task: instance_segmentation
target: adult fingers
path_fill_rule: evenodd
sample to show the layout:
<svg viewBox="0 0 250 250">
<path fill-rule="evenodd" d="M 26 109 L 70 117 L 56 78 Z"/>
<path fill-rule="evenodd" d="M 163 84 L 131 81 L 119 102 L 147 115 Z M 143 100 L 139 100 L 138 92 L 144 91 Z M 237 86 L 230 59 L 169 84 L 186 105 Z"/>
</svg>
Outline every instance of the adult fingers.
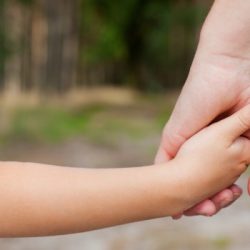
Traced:
<svg viewBox="0 0 250 250">
<path fill-rule="evenodd" d="M 242 193 L 242 189 L 238 186 L 234 184 L 233 185 L 226 189 L 218 193 L 211 198 L 204 201 L 200 203 L 186 211 L 183 213 L 187 216 L 202 215 L 207 216 L 211 216 L 217 213 L 222 209 L 227 207 L 237 200 L 241 195 Z"/>
<path fill-rule="evenodd" d="M 214 215 L 217 211 L 216 207 L 212 200 L 208 199 L 205 200 L 199 203 L 193 207 L 189 209 L 184 212 L 184 215 L 189 216 L 201 215 L 206 216 L 210 216 Z"/>
<path fill-rule="evenodd" d="M 229 204 L 233 203 L 240 195 L 239 196 L 235 196 L 233 192 L 230 188 L 228 188 L 218 193 L 211 198 L 212 201 L 216 207 L 217 212 L 219 212 L 221 209 L 226 207 L 230 205 Z"/>
</svg>

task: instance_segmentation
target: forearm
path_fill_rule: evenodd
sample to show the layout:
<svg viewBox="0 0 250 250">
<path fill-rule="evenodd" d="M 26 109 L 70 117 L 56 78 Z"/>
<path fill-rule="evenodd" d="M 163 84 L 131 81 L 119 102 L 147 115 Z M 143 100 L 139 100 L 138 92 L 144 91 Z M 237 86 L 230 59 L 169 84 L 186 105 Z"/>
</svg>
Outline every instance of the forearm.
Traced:
<svg viewBox="0 0 250 250">
<path fill-rule="evenodd" d="M 231 56 L 236 57 L 242 55 L 242 51 L 244 50 L 248 51 L 250 41 L 246 39 L 246 34 L 249 34 L 250 30 L 250 1 L 246 0 L 215 0 L 212 8 L 203 27 L 202 32 L 202 38 L 208 42 L 205 43 L 209 44 L 212 51 L 216 53 L 215 48 L 218 48 L 217 52 L 222 53 L 224 50 L 225 56 Z M 210 49 L 207 46 L 206 49 Z"/>
<path fill-rule="evenodd" d="M 199 44 L 187 79 L 180 97 L 177 102 L 175 109 L 167 126 L 166 133 L 170 139 L 165 143 L 168 153 L 174 156 L 184 141 L 196 133 L 206 125 L 211 123 L 216 118 L 236 105 L 239 99 L 242 100 L 238 103 L 241 105 L 248 99 L 248 92 L 244 93 L 242 92 L 249 88 L 250 49 L 250 0 L 215 0 L 212 8 L 203 26 Z M 171 138 L 175 134 L 182 135 L 177 137 L 180 141 Z M 168 141 L 174 140 L 174 144 Z"/>
<path fill-rule="evenodd" d="M 59 167 L 27 163 L 2 163 L 0 170 L 0 223 L 1 221 L 0 234 L 1 237 L 16 236 L 32 236 L 49 235 L 81 232 L 104 227 L 175 214 L 183 209 L 183 203 L 176 193 L 176 186 L 177 182 L 170 172 L 166 171 L 167 167 L 145 167 L 121 169 L 86 169 Z"/>
</svg>

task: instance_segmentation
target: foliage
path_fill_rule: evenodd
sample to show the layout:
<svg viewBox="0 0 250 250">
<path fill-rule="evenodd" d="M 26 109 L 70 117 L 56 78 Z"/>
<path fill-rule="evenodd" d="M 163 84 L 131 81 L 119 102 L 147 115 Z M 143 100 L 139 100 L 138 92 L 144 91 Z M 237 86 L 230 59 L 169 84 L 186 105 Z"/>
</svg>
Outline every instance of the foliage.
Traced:
<svg viewBox="0 0 250 250">
<path fill-rule="evenodd" d="M 20 3 L 26 6 L 29 6 L 34 3 L 35 0 L 18 0 Z"/>
<path fill-rule="evenodd" d="M 185 0 L 157 0 L 153 1 L 147 0 L 128 0 L 124 1 L 106 0 L 44 1 L 40 0 L 0 0 L 0 16 L 2 20 L 0 24 L 0 82 L 4 67 L 11 53 L 18 53 L 21 64 L 20 82 L 22 86 L 39 86 L 43 90 L 48 86 L 56 91 L 65 90 L 74 85 L 91 85 L 90 81 L 94 78 L 94 83 L 123 85 L 128 84 L 141 90 L 158 91 L 171 87 L 178 87 L 182 85 L 188 71 L 194 52 L 199 28 L 207 10 L 206 0 L 201 2 Z M 22 15 L 28 16 L 21 18 L 18 34 L 10 37 L 18 37 L 19 41 L 10 41 L 8 32 L 13 30 L 6 27 L 4 17 L 4 5 L 7 1 L 10 8 L 12 3 L 15 8 L 20 8 Z M 39 49 L 31 43 L 45 44 L 41 53 L 37 53 Z M 48 26 L 48 32 L 44 35 L 44 25 Z M 32 65 L 33 60 L 40 63 Z M 44 58 L 48 58 L 45 65 Z M 33 58 L 38 55 L 42 58 Z M 90 75 L 95 77 L 85 78 Z M 78 82 L 73 82 L 76 78 Z M 41 54 L 45 55 L 43 59 Z"/>
<path fill-rule="evenodd" d="M 4 62 L 6 58 L 8 53 L 7 54 L 6 41 L 4 29 L 3 17 L 4 5 L 5 0 L 0 0 L 0 18 L 2 21 L 0 23 L 0 79 L 2 74 L 3 74 Z"/>
<path fill-rule="evenodd" d="M 82 110 L 78 111 L 62 110 L 64 109 L 49 107 L 39 107 L 37 108 L 33 108 L 17 109 L 12 116 L 10 126 L 1 140 L 18 139 L 25 138 L 26 140 L 58 142 L 60 140 L 69 138 L 75 135 L 78 135 L 84 132 L 87 125 L 91 117 L 99 110 L 95 107 L 86 108 Z"/>
<path fill-rule="evenodd" d="M 163 1 L 159 0 L 155 1 L 130 0 L 124 1 L 100 0 L 82 0 L 82 6 L 81 25 L 85 43 L 85 49 L 83 52 L 84 59 L 90 64 L 95 64 L 111 62 L 116 63 L 121 62 L 126 64 L 127 70 L 123 73 L 128 74 L 120 77 L 125 81 L 129 79 L 137 86 L 143 88 L 156 88 L 164 85 L 167 75 L 173 75 L 173 69 L 175 74 L 180 74 L 182 77 L 174 76 L 168 81 L 180 80 L 185 77 L 187 69 L 190 64 L 197 38 L 195 35 L 197 28 L 204 16 L 206 10 L 200 5 L 194 4 L 187 1 Z M 174 85 L 179 83 L 175 81 Z"/>
<path fill-rule="evenodd" d="M 33 142 L 52 143 L 57 143 L 75 137 L 81 137 L 86 138 L 94 142 L 107 144 L 118 143 L 122 140 L 127 138 L 136 139 L 142 139 L 153 134 L 159 134 L 163 126 L 170 114 L 172 109 L 172 104 L 166 102 L 165 96 L 154 96 L 150 97 L 146 96 L 141 100 L 139 98 L 135 106 L 129 107 L 120 107 L 103 104 L 94 104 L 85 107 L 71 108 L 66 108 L 55 106 L 43 106 L 18 108 L 4 115 L 8 125 L 5 129 L 1 129 L 0 138 L 0 142 L 3 143 L 11 141 L 22 140 Z M 149 111 L 143 114 L 143 110 Z"/>
</svg>

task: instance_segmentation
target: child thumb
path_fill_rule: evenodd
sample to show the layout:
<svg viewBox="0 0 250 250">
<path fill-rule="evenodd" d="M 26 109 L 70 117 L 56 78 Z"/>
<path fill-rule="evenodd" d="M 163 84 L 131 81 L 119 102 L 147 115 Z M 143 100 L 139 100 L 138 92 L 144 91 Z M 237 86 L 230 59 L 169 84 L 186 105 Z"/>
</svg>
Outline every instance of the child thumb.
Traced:
<svg viewBox="0 0 250 250">
<path fill-rule="evenodd" d="M 218 123 L 218 125 L 220 128 L 218 132 L 222 135 L 225 136 L 232 141 L 233 141 L 250 129 L 250 105 L 248 105 L 246 106 L 229 117 L 226 118 Z"/>
</svg>

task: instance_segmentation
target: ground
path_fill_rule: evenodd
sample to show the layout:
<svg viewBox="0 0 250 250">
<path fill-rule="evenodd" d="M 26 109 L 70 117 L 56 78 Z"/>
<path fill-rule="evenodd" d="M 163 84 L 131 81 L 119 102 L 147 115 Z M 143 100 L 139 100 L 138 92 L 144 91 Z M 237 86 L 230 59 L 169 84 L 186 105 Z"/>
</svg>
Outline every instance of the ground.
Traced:
<svg viewBox="0 0 250 250">
<path fill-rule="evenodd" d="M 78 167 L 114 167 L 137 166 L 151 164 L 160 138 L 160 132 L 171 111 L 176 95 L 172 94 L 170 98 L 168 95 L 159 97 L 152 96 L 145 98 L 140 98 L 120 104 L 104 104 L 81 106 L 61 109 L 53 106 L 41 109 L 36 106 L 21 108 L 10 111 L 1 111 L 8 115 L 8 125 L 4 124 L 2 126 L 0 155 L 2 160 L 14 160 L 39 162 Z M 76 250 L 80 249 L 93 250 L 161 250 L 165 249 L 176 250 L 200 249 L 205 250 L 242 250 L 249 249 L 250 243 L 249 233 L 250 229 L 250 199 L 245 192 L 242 198 L 234 205 L 228 208 L 213 218 L 192 217 L 174 221 L 169 218 L 153 220 L 85 233 L 74 235 L 54 237 L 15 239 L 0 239 L 0 249 L 7 250 Z M 240 179 L 240 184 L 245 188 L 247 179 L 247 174 Z"/>
</svg>

